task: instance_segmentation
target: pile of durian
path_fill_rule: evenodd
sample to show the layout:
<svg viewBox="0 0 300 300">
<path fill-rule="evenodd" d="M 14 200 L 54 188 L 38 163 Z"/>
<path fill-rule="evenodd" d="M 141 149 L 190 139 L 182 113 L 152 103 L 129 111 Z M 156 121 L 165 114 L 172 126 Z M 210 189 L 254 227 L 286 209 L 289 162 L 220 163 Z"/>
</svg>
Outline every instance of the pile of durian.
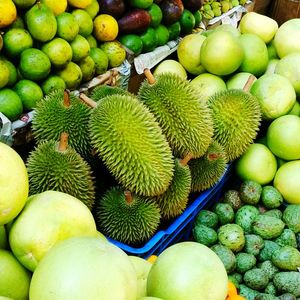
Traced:
<svg viewBox="0 0 300 300">
<path fill-rule="evenodd" d="M 147 240 L 157 231 L 162 220 L 169 220 L 181 214 L 186 207 L 191 192 L 200 192 L 214 185 L 224 173 L 227 163 L 240 156 L 254 140 L 259 129 L 261 116 L 259 103 L 255 97 L 242 90 L 235 90 L 218 93 L 205 102 L 188 82 L 172 74 L 164 73 L 155 78 L 147 71 L 147 79 L 142 84 L 136 96 L 117 87 L 101 86 L 94 89 L 91 94 L 78 97 L 61 90 L 54 91 L 43 99 L 36 107 L 32 128 L 37 144 L 36 148 L 30 153 L 27 163 L 31 195 L 48 190 L 62 191 L 78 198 L 92 210 L 99 230 L 109 237 L 128 244 L 138 244 Z M 100 180 L 94 177 L 104 165 L 115 181 L 114 186 L 107 186 L 100 193 L 96 192 Z"/>
</svg>

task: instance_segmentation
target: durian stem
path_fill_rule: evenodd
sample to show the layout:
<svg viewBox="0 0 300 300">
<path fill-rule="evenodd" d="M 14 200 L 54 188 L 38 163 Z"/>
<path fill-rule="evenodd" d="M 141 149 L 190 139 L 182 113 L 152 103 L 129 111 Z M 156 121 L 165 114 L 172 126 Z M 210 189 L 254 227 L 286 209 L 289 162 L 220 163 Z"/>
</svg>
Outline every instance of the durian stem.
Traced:
<svg viewBox="0 0 300 300">
<path fill-rule="evenodd" d="M 155 83 L 156 81 L 151 71 L 149 71 L 151 70 L 147 68 L 144 70 L 144 74 L 149 84 L 151 84 L 151 85 Z"/>
<path fill-rule="evenodd" d="M 180 160 L 180 162 L 182 166 L 186 166 L 188 163 L 193 157 L 194 156 L 190 153 L 188 153 L 184 158 Z"/>
<path fill-rule="evenodd" d="M 70 102 L 70 97 L 69 90 L 65 90 L 64 93 L 64 99 L 63 104 L 66 108 L 70 107 L 71 103 Z"/>
<path fill-rule="evenodd" d="M 248 79 L 246 83 L 243 88 L 243 91 L 247 92 L 249 91 L 251 86 L 255 79 L 256 79 L 254 75 L 251 74 Z"/>
<path fill-rule="evenodd" d="M 94 101 L 83 93 L 80 93 L 79 98 L 85 103 L 92 108 L 95 108 L 97 106 L 97 102 Z"/>
<path fill-rule="evenodd" d="M 67 149 L 68 145 L 68 133 L 64 132 L 63 132 L 60 137 L 60 141 L 58 146 L 58 150 L 61 152 L 65 151 Z"/>
<path fill-rule="evenodd" d="M 133 202 L 133 198 L 131 192 L 129 191 L 125 191 L 124 193 L 126 202 L 129 204 L 131 204 Z"/>
</svg>

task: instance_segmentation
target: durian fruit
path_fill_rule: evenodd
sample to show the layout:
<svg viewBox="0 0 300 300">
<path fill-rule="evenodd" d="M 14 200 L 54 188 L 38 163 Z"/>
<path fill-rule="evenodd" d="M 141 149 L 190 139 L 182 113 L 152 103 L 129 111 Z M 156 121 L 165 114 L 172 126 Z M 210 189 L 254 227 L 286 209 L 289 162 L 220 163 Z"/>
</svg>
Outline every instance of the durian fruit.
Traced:
<svg viewBox="0 0 300 300">
<path fill-rule="evenodd" d="M 166 192 L 152 199 L 159 205 L 161 213 L 162 218 L 166 219 L 170 219 L 179 215 L 183 212 L 186 207 L 188 201 L 188 197 L 191 189 L 191 172 L 189 166 L 181 160 L 176 159 L 175 162 L 174 176 L 170 185 Z"/>
<path fill-rule="evenodd" d="M 97 227 L 101 232 L 109 237 L 124 243 L 136 244 L 144 241 L 150 238 L 154 234 L 158 227 L 160 222 L 160 211 L 158 205 L 152 201 L 133 194 L 118 187 L 115 187 L 108 191 L 107 191 L 97 204 L 95 211 Z"/>
<path fill-rule="evenodd" d="M 116 95 L 129 95 L 131 94 L 127 91 L 119 87 L 113 87 L 106 85 L 101 85 L 95 88 L 94 88 L 90 95 L 90 98 L 95 101 L 97 102 L 103 98 L 107 96 L 118 94 Z"/>
<path fill-rule="evenodd" d="M 32 123 L 33 133 L 38 142 L 45 140 L 51 140 L 58 141 L 62 132 L 68 132 L 69 136 L 69 145 L 85 158 L 89 158 L 91 154 L 91 148 L 88 127 L 91 112 L 91 108 L 89 107 L 78 98 L 68 92 L 60 90 L 55 90 L 38 103 L 35 110 L 35 114 Z"/>
<path fill-rule="evenodd" d="M 256 97 L 242 90 L 230 90 L 217 93 L 209 98 L 209 106 L 213 111 L 212 115 L 214 124 L 214 139 L 223 146 L 229 160 L 234 160 L 243 154 L 256 137 L 260 125 L 261 117 L 261 112 L 259 103 Z"/>
<path fill-rule="evenodd" d="M 195 159 L 190 160 L 189 165 L 191 171 L 191 175 L 192 179 L 191 188 L 192 192 L 200 192 L 211 187 L 218 181 L 225 171 L 227 162 L 226 152 L 225 152 L 223 147 L 217 142 L 213 141 L 210 145 L 207 151 L 203 157 Z"/>
<path fill-rule="evenodd" d="M 196 158 L 202 156 L 206 151 L 211 141 L 213 133 L 213 127 L 211 111 L 208 107 L 207 103 L 203 101 L 199 98 L 198 94 L 189 83 L 188 81 L 170 73 L 165 73 L 158 75 L 156 80 L 148 70 L 144 71 L 149 81 L 144 81 L 140 87 L 138 95 L 142 102 L 147 106 L 157 119 L 173 150 L 177 154 L 183 157 L 189 153 Z"/>
<path fill-rule="evenodd" d="M 136 98 L 132 96 L 112 95 L 102 99 L 94 109 L 91 116 L 90 125 L 90 132 L 92 143 L 100 157 L 111 173 L 123 187 L 137 194 L 147 196 L 155 196 L 162 193 L 168 188 L 173 176 L 174 163 L 171 149 L 157 122 L 154 117 L 144 105 Z"/>
<path fill-rule="evenodd" d="M 68 145 L 68 135 L 63 132 L 59 143 L 51 140 L 41 142 L 34 151 L 31 152 L 27 162 L 27 167 L 29 179 L 30 195 L 41 193 L 48 190 L 60 191 L 71 195 L 82 201 L 85 204 L 91 209 L 95 200 L 95 189 L 93 181 L 92 174 L 90 167 L 76 151 Z"/>
</svg>

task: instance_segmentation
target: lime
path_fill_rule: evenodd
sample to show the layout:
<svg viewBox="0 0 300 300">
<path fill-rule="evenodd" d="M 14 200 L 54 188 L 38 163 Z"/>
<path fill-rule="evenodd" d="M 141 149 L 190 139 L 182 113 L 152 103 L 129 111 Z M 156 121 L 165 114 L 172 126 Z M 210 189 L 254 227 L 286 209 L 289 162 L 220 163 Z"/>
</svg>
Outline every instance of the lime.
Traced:
<svg viewBox="0 0 300 300">
<path fill-rule="evenodd" d="M 135 55 L 139 55 L 142 51 L 143 45 L 142 39 L 137 35 L 133 34 L 128 34 L 128 35 L 121 36 L 119 40 L 122 44 L 123 45 L 133 52 Z"/>
<path fill-rule="evenodd" d="M 84 9 L 90 16 L 93 20 L 96 17 L 100 9 L 100 8 L 99 4 L 97 0 L 92 0 L 91 4 Z"/>
<path fill-rule="evenodd" d="M 73 62 L 69 62 L 65 68 L 57 72 L 57 75 L 61 77 L 64 81 L 68 89 L 76 89 L 80 84 L 82 80 L 82 74 L 81 70 L 79 66 Z"/>
<path fill-rule="evenodd" d="M 118 41 L 114 41 L 110 42 L 105 42 L 101 45 L 101 49 L 105 52 L 108 58 L 109 63 L 109 67 L 113 68 L 116 67 L 120 66 L 125 59 L 126 57 L 126 52 L 122 46 Z"/>
<path fill-rule="evenodd" d="M 153 51 L 156 48 L 157 44 L 157 37 L 155 29 L 154 29 L 150 27 L 139 37 L 141 37 L 143 44 L 143 51 L 144 53 Z"/>
<path fill-rule="evenodd" d="M 17 70 L 13 63 L 8 60 L 4 59 L 4 63 L 5 63 L 9 70 L 9 77 L 8 81 L 7 86 L 11 86 L 15 84 L 17 80 Z"/>
<path fill-rule="evenodd" d="M 22 101 L 23 107 L 26 110 L 31 110 L 36 107 L 37 102 L 41 100 L 43 98 L 43 94 L 42 90 L 39 86 L 39 85 L 34 82 L 30 80 L 22 79 L 24 80 L 21 80 L 15 85 L 14 90 L 18 95 Z"/>
<path fill-rule="evenodd" d="M 151 4 L 152 6 L 153 0 L 129 0 L 129 4 L 134 7 L 144 9 L 148 8 Z"/>
<path fill-rule="evenodd" d="M 11 57 L 17 57 L 24 50 L 32 47 L 33 43 L 33 40 L 30 34 L 27 30 L 19 28 L 14 28 L 9 30 L 8 30 L 3 37 L 4 47 L 4 49 L 7 55 Z"/>
<path fill-rule="evenodd" d="M 195 28 L 197 28 L 200 24 L 202 20 L 202 15 L 200 11 L 198 9 L 195 13 L 194 11 L 194 15 L 193 13 L 195 20 Z"/>
<path fill-rule="evenodd" d="M 169 40 L 169 32 L 166 26 L 165 26 L 161 24 L 154 30 L 156 31 L 157 39 L 157 44 L 158 46 L 162 46 L 166 44 Z"/>
<path fill-rule="evenodd" d="M 20 60 L 19 68 L 21 73 L 24 77 L 24 78 L 32 80 L 40 80 L 46 78 L 50 72 L 51 66 L 51 65 L 50 61 L 48 57 L 45 53 L 38 49 L 32 48 L 30 48 L 25 50 L 21 53 Z"/>
<path fill-rule="evenodd" d="M 9 26 L 9 29 L 18 28 L 24 29 L 25 28 L 25 24 L 23 20 L 20 16 L 17 16 L 16 20 Z"/>
<path fill-rule="evenodd" d="M 22 8 L 27 8 L 33 5 L 36 1 L 37 0 L 13 0 L 13 1 L 17 7 Z"/>
<path fill-rule="evenodd" d="M 2 87 L 6 86 L 9 81 L 9 69 L 4 61 L 5 60 L 0 60 L 0 88 L 4 88 Z"/>
<path fill-rule="evenodd" d="M 60 68 L 64 66 L 69 62 L 71 61 L 72 57 L 73 54 L 72 49 L 69 43 L 63 39 L 59 38 L 54 38 L 54 39 L 47 43 L 42 46 L 41 50 L 49 57 L 51 64 L 55 67 Z"/>
<path fill-rule="evenodd" d="M 108 57 L 104 51 L 98 48 L 91 48 L 90 52 L 90 56 L 91 56 L 95 63 L 96 73 L 97 76 L 106 72 L 108 68 Z"/>
<path fill-rule="evenodd" d="M 163 15 L 161 10 L 159 6 L 157 4 L 153 3 L 147 10 L 151 17 L 151 21 L 150 26 L 155 27 L 156 27 L 161 23 Z"/>
<path fill-rule="evenodd" d="M 174 40 L 179 36 L 181 31 L 181 27 L 180 22 L 176 22 L 174 23 L 169 26 L 168 25 L 169 36 L 169 40 Z"/>
<path fill-rule="evenodd" d="M 83 36 L 79 35 L 77 35 L 75 39 L 70 43 L 73 52 L 73 56 L 72 61 L 76 62 L 84 58 L 89 55 L 90 47 L 89 43 L 88 42 Z"/>
<path fill-rule="evenodd" d="M 66 12 L 61 14 L 56 17 L 57 23 L 57 36 L 62 38 L 69 42 L 73 40 L 77 35 L 79 32 L 79 26 L 75 18 L 72 14 Z"/>
<path fill-rule="evenodd" d="M 79 26 L 79 34 L 85 37 L 91 35 L 91 34 L 93 30 L 93 21 L 91 17 L 85 10 L 81 9 L 74 9 L 76 10 L 72 11 L 72 15 L 74 16 L 76 21 Z"/>
<path fill-rule="evenodd" d="M 88 57 L 83 58 L 78 64 L 82 72 L 82 81 L 85 82 L 89 81 L 94 77 L 95 71 L 95 63 L 93 59 L 90 56 L 86 56 Z"/>
<path fill-rule="evenodd" d="M 62 89 L 63 91 L 66 87 L 66 85 L 64 81 L 61 77 L 55 75 L 51 75 L 42 83 L 41 87 L 44 94 L 45 96 L 54 90 Z"/>
<path fill-rule="evenodd" d="M 187 34 L 191 33 L 193 29 L 195 26 L 195 19 L 194 15 L 189 11 L 190 10 L 184 9 L 183 13 L 181 16 L 180 20 L 179 20 L 181 25 L 181 29 L 182 33 Z"/>
<path fill-rule="evenodd" d="M 90 35 L 86 37 L 86 39 L 88 42 L 90 46 L 90 48 L 97 48 L 97 40 L 93 37 L 95 36 Z"/>
<path fill-rule="evenodd" d="M 23 109 L 22 102 L 17 93 L 10 89 L 6 88 L 1 90 L 0 91 L 0 112 L 2 113 L 8 118 L 12 121 L 16 120 L 22 113 Z"/>
</svg>

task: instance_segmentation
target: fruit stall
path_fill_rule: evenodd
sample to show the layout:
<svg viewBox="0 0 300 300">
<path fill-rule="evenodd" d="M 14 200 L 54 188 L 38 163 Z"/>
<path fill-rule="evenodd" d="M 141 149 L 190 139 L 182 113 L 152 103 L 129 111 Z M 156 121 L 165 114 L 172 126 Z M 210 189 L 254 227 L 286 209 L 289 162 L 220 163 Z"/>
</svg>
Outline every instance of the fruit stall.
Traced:
<svg viewBox="0 0 300 300">
<path fill-rule="evenodd" d="M 300 2 L 292 0 L 262 1 L 228 0 L 0 0 L 0 300 L 300 300 Z"/>
</svg>

